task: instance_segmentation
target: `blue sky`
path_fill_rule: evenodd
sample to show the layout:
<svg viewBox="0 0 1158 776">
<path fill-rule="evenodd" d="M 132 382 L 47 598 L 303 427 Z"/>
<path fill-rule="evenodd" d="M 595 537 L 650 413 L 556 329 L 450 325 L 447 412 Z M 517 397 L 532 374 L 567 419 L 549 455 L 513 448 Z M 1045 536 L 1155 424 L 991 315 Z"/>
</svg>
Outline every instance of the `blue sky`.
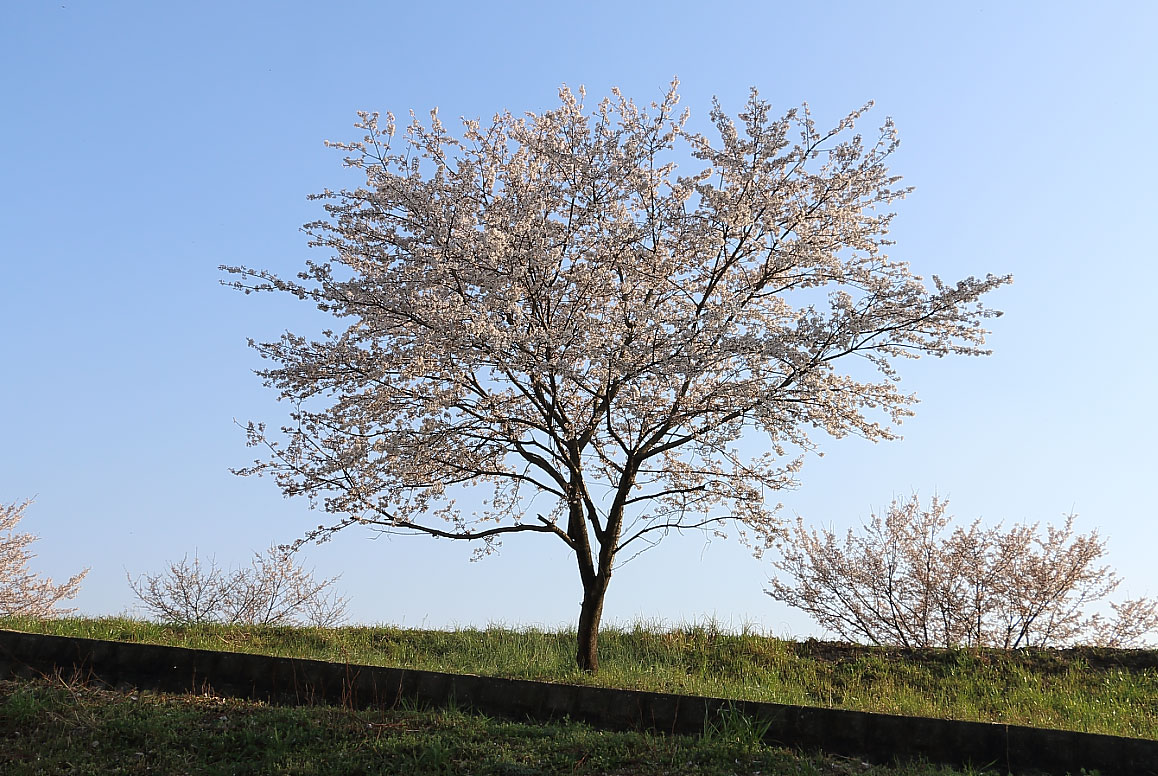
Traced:
<svg viewBox="0 0 1158 776">
<path fill-rule="evenodd" d="M 416 3 L 170 2 L 6 2 L 0 10 L 0 224 L 0 502 L 38 497 L 22 527 L 41 535 L 35 569 L 62 579 L 81 566 L 93 567 L 75 604 L 91 615 L 123 612 L 134 604 L 124 574 L 152 571 L 194 549 L 228 566 L 271 543 L 290 541 L 321 521 L 266 480 L 236 478 L 227 471 L 253 457 L 233 419 L 280 421 L 282 409 L 251 373 L 258 360 L 245 341 L 317 325 L 307 309 L 281 299 L 244 297 L 219 286 L 221 264 L 263 266 L 289 275 L 314 255 L 299 228 L 321 212 L 305 195 L 351 182 L 322 141 L 353 139 L 355 110 L 439 110 L 444 119 L 550 108 L 560 84 L 585 85 L 595 98 L 617 85 L 640 102 L 656 98 L 675 75 L 694 124 L 704 121 L 712 94 L 734 113 L 753 84 L 781 111 L 807 100 L 823 124 L 873 98 L 867 127 L 893 115 L 903 140 L 891 168 L 917 191 L 898 206 L 893 255 L 942 278 L 1012 272 L 1016 282 L 989 297 L 1006 316 L 993 322 L 993 357 L 902 363 L 903 385 L 923 400 L 897 443 L 820 440 L 825 457 L 807 460 L 798 490 L 784 493 L 785 514 L 839 529 L 859 522 L 900 494 L 946 495 L 960 519 L 1057 522 L 1072 509 L 1082 530 L 1100 529 L 1129 593 L 1158 595 L 1155 421 L 1155 247 L 1158 6 L 1150 3 L 772 3 L 442 3 L 424 11 Z M 376 539 L 351 531 L 304 554 L 321 574 L 340 574 L 356 620 L 411 625 L 564 624 L 578 616 L 579 584 L 562 546 L 515 536 L 498 556 L 471 564 L 469 546 L 421 539 Z M 707 617 L 795 636 L 814 632 L 808 620 L 761 593 L 770 569 L 736 543 L 676 537 L 616 573 L 605 612 L 611 620 L 690 621 Z"/>
</svg>

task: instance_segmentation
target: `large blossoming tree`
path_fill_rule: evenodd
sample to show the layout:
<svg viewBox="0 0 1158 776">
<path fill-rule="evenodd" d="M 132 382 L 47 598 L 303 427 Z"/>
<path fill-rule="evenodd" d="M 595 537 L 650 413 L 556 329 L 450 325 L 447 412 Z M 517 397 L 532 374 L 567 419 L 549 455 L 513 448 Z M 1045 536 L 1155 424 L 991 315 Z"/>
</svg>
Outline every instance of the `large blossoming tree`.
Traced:
<svg viewBox="0 0 1158 776">
<path fill-rule="evenodd" d="M 563 543 L 573 555 L 584 592 L 578 622 L 578 666 L 597 671 L 597 637 L 604 601 L 616 563 L 677 529 L 734 529 L 758 552 L 781 530 L 768 493 L 791 484 L 814 431 L 889 440 L 915 398 L 897 391 L 894 361 L 923 354 L 983 354 L 983 319 L 997 314 L 978 303 L 984 293 L 1008 281 L 1006 276 L 927 284 L 884 252 L 892 202 L 906 193 L 885 166 L 898 141 L 888 120 L 874 141 L 851 133 L 863 109 L 821 132 L 805 107 L 775 119 L 755 91 L 735 121 L 713 104 L 714 138 L 688 131 L 674 82 L 662 101 L 643 109 L 616 91 L 593 108 L 565 87 L 559 107 L 541 114 L 499 114 L 489 123 L 466 119 L 457 138 L 432 114 L 397 134 L 393 116 L 360 113 L 361 142 L 333 143 L 365 177 L 364 187 L 319 193 L 329 217 L 307 226 L 314 242 L 332 255 L 290 279 L 259 269 L 226 266 L 239 290 L 290 293 L 333 315 L 341 326 L 314 339 L 287 332 L 279 341 L 253 344 L 274 366 L 258 373 L 294 408 L 280 433 L 250 423 L 249 442 L 268 451 L 241 474 L 272 473 L 286 495 L 305 495 L 335 517 L 301 539 L 321 540 L 351 525 L 476 542 L 484 553 L 509 534 L 535 534 Z M 464 489 L 486 488 L 476 510 L 462 511 L 453 498 Z M 736 442 L 751 431 L 767 440 L 753 455 Z M 876 368 L 840 371 L 836 366 L 854 361 Z"/>
</svg>

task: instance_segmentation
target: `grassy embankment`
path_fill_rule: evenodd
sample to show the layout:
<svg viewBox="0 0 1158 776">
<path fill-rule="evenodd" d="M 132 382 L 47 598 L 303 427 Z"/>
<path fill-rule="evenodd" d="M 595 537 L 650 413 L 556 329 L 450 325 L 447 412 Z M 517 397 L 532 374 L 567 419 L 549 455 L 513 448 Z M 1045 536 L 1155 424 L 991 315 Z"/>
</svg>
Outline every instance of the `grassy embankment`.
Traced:
<svg viewBox="0 0 1158 776">
<path fill-rule="evenodd" d="M 1065 728 L 1158 739 L 1158 652 L 1090 650 L 1036 652 L 900 651 L 773 639 L 752 634 L 727 634 L 709 626 L 660 631 L 645 627 L 603 631 L 600 675 L 591 678 L 573 669 L 574 635 L 499 628 L 445 632 L 380 627 L 325 630 L 282 628 L 173 627 L 121 619 L 37 621 L 0 619 L 0 627 L 36 632 L 537 679 Z M 699 737 L 600 732 L 579 724 L 528 725 L 452 710 L 403 709 L 361 712 L 329 707 L 291 709 L 220 698 L 119 693 L 56 681 L 0 682 L 0 773 L 288 773 L 659 774 L 663 773 L 912 776 L 984 773 L 918 764 L 870 767 L 854 759 L 798 753 L 764 746 L 749 721 L 740 716 L 719 719 Z"/>
<path fill-rule="evenodd" d="M 0 682 L 0 772 L 8 776 L 51 776 L 55 774 L 294 774 L 300 776 L 330 774 L 374 774 L 508 776 L 568 776 L 692 774 L 720 776 L 999 776 L 984 769 L 954 769 L 918 763 L 873 767 L 852 758 L 800 753 L 763 745 L 749 721 L 739 716 L 722 718 L 698 737 L 601 732 L 576 722 L 541 725 L 504 721 L 456 710 L 403 709 L 356 712 L 333 707 L 279 708 L 245 701 L 190 695 L 126 694 L 50 681 Z"/>
<path fill-rule="evenodd" d="M 604 629 L 600 642 L 601 672 L 592 677 L 574 669 L 574 634 L 500 628 L 433 631 L 387 627 L 352 627 L 333 630 L 205 626 L 176 627 L 123 619 L 29 621 L 0 619 L 0 627 L 44 633 L 312 658 L 325 660 L 554 681 L 945 718 L 997 722 L 1158 739 L 1158 652 L 1091 649 L 1052 651 L 893 650 L 814 642 L 794 642 L 752 634 L 725 633 L 710 625 L 657 631 L 641 625 L 631 629 Z"/>
</svg>

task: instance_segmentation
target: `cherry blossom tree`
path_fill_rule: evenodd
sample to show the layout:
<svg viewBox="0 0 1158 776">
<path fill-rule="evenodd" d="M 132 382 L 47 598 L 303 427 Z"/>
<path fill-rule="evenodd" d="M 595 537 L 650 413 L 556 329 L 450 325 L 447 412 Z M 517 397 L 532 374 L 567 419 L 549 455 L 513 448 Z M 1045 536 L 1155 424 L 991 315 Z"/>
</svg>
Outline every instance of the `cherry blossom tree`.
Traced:
<svg viewBox="0 0 1158 776">
<path fill-rule="evenodd" d="M 583 592 L 578 621 L 578 666 L 596 671 L 598 626 L 615 564 L 685 528 L 720 532 L 730 525 L 758 553 L 781 529 L 770 494 L 793 483 L 803 455 L 814 447 L 810 431 L 890 440 L 915 399 L 898 391 L 895 361 L 921 355 L 984 354 L 984 319 L 996 315 L 978 300 L 1009 277 L 926 282 L 885 253 L 891 204 L 907 192 L 885 166 L 899 140 L 889 119 L 872 140 L 852 133 L 866 106 L 822 132 L 805 106 L 776 119 L 755 90 L 735 120 L 713 102 L 713 138 L 689 130 L 674 81 L 662 100 L 642 108 L 618 92 L 588 108 L 583 90 L 560 89 L 560 106 L 540 114 L 499 113 L 489 122 L 463 119 L 460 137 L 452 136 L 434 112 L 399 132 L 391 114 L 360 113 L 361 141 L 333 144 L 366 183 L 354 189 L 318 193 L 329 217 L 306 226 L 313 243 L 332 255 L 290 279 L 262 269 L 224 267 L 238 290 L 282 292 L 306 300 L 342 324 L 314 339 L 288 332 L 277 342 L 250 343 L 275 365 L 258 373 L 293 409 L 280 433 L 251 422 L 247 440 L 268 453 L 238 474 L 272 474 L 286 495 L 305 495 L 335 517 L 301 538 L 321 541 L 349 526 L 475 542 L 484 554 L 511 534 L 538 534 L 559 542 L 573 555 Z M 463 510 L 454 497 L 482 487 L 479 509 Z M 765 439 L 755 453 L 736 444 L 749 431 Z M 842 371 L 836 365 L 855 362 L 871 368 Z"/>
<path fill-rule="evenodd" d="M 908 647 L 1050 647 L 1075 644 L 1134 648 L 1158 632 L 1158 602 L 1144 597 L 1108 604 L 1110 618 L 1095 610 L 1122 582 L 1115 572 L 1099 562 L 1106 553 L 1106 542 L 1095 532 L 1077 535 L 1072 514 L 1061 527 L 1020 524 L 983 528 L 979 520 L 955 527 L 946 501 L 934 498 L 926 510 L 915 495 L 907 501 L 894 500 L 884 517 L 874 514 L 860 531 L 849 530 L 843 542 L 831 531 L 807 530 L 801 521 L 778 541 L 782 553 L 772 564 L 781 574 L 771 581 L 767 594 L 809 614 L 822 626 L 849 640 Z"/>
<path fill-rule="evenodd" d="M 39 538 L 32 533 L 16 533 L 17 524 L 23 519 L 25 510 L 32 503 L 31 499 L 20 503 L 0 504 L 0 616 L 22 616 L 38 618 L 46 618 L 70 613 L 76 610 L 58 608 L 59 601 L 72 599 L 79 590 L 81 582 L 88 572 L 87 568 L 62 584 L 54 584 L 50 578 L 40 578 L 27 567 L 35 555 L 26 548 Z"/>
<path fill-rule="evenodd" d="M 167 570 L 156 574 L 146 574 L 134 579 L 127 574 L 130 587 L 146 611 L 166 622 L 185 624 L 214 623 L 257 625 L 276 625 L 303 624 L 315 627 L 333 627 L 346 620 L 347 600 L 333 591 L 339 577 L 317 580 L 311 571 L 296 564 L 292 553 L 283 548 L 272 546 L 260 553 L 255 552 L 249 565 L 228 571 L 219 567 L 212 558 L 205 566 L 196 554 L 191 562 L 187 555 L 179 561 L 169 562 Z"/>
</svg>

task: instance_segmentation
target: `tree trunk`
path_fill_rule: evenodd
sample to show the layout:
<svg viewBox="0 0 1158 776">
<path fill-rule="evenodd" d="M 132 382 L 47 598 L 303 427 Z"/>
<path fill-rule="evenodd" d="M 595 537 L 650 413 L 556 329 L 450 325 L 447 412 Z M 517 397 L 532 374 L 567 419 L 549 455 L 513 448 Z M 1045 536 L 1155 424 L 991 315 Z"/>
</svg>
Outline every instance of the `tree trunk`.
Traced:
<svg viewBox="0 0 1158 776">
<path fill-rule="evenodd" d="M 598 575 L 589 584 L 585 584 L 577 633 L 578 639 L 577 664 L 580 669 L 593 674 L 598 672 L 598 634 L 608 580 L 605 575 Z"/>
</svg>

